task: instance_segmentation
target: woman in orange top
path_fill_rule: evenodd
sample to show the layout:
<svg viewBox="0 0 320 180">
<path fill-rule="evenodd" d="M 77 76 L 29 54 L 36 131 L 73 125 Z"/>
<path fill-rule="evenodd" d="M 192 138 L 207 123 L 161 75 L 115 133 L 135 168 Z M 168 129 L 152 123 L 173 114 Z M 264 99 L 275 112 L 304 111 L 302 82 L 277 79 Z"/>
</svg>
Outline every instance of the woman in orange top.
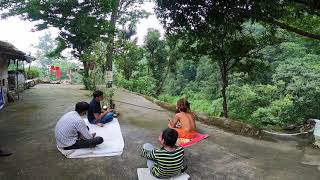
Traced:
<svg viewBox="0 0 320 180">
<path fill-rule="evenodd" d="M 184 98 L 177 101 L 176 109 L 177 107 L 177 112 L 173 118 L 174 119 L 171 119 L 168 125 L 168 127 L 174 129 L 178 132 L 179 138 L 185 138 L 190 139 L 194 138 L 197 134 L 194 114 L 190 112 L 190 107 L 189 102 L 185 99 Z"/>
</svg>

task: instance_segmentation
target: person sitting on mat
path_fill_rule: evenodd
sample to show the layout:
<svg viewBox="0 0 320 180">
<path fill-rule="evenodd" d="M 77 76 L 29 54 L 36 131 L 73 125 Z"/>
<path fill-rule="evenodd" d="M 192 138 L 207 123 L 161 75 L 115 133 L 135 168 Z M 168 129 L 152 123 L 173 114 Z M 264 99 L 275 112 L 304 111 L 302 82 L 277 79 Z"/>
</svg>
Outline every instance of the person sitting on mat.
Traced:
<svg viewBox="0 0 320 180">
<path fill-rule="evenodd" d="M 95 124 L 101 127 L 105 126 L 103 125 L 105 124 L 112 121 L 113 119 L 113 109 L 109 107 L 105 110 L 101 110 L 101 106 L 100 103 L 103 99 L 103 92 L 99 90 L 96 90 L 93 94 L 93 98 L 90 103 L 87 118 L 88 116 L 88 120 L 91 124 Z"/>
<path fill-rule="evenodd" d="M 149 143 L 144 144 L 143 147 L 141 156 L 147 158 L 147 165 L 152 175 L 158 178 L 167 178 L 171 177 L 176 176 L 185 171 L 186 167 L 184 157 L 184 148 L 175 145 L 178 137 L 177 131 L 173 129 L 167 128 L 162 133 L 159 137 L 160 144 L 164 147 L 159 149 L 155 149 L 153 145 Z"/>
<path fill-rule="evenodd" d="M 194 138 L 197 134 L 196 127 L 195 118 L 193 114 L 193 113 L 190 112 L 190 105 L 188 101 L 184 98 L 178 100 L 176 106 L 177 112 L 173 118 L 174 119 L 169 120 L 169 122 L 168 127 L 176 130 L 178 133 L 179 138 L 183 138 L 190 139 Z"/>
<path fill-rule="evenodd" d="M 86 102 L 78 102 L 75 107 L 75 111 L 72 111 L 65 114 L 60 118 L 56 125 L 55 130 L 55 135 L 57 146 L 57 147 L 65 150 L 85 148 L 90 148 L 100 144 L 104 142 L 102 137 L 95 137 L 95 133 L 91 134 L 90 135 L 89 130 L 85 122 L 80 116 L 84 116 L 87 112 L 90 105 Z"/>
</svg>

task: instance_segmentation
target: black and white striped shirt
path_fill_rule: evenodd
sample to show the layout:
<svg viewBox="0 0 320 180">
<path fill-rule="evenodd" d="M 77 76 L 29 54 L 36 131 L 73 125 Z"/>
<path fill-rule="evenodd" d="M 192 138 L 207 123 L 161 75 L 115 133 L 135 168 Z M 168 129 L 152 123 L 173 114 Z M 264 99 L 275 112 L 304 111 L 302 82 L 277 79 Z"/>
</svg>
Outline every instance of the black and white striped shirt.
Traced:
<svg viewBox="0 0 320 180">
<path fill-rule="evenodd" d="M 163 148 L 150 151 L 143 149 L 142 152 L 142 156 L 154 161 L 155 161 L 155 164 L 151 170 L 151 174 L 156 177 L 159 178 L 168 178 L 176 175 L 180 173 L 183 167 L 184 155 L 184 148 L 180 147 L 176 147 L 176 150 L 172 152 L 167 151 Z"/>
<path fill-rule="evenodd" d="M 93 138 L 91 134 L 90 134 L 84 121 L 79 114 L 75 111 L 71 111 L 62 116 L 57 123 L 55 129 L 55 135 L 57 146 L 60 148 L 68 147 L 74 144 L 75 144 L 76 140 L 78 140 L 78 131 L 84 138 L 89 139 Z"/>
</svg>

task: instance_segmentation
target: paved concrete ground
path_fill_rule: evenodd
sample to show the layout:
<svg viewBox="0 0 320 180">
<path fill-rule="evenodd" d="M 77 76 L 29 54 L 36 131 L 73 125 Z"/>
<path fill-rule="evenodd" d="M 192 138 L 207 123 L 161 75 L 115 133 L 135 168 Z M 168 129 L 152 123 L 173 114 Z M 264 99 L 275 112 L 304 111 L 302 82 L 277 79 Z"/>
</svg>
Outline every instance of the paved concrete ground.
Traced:
<svg viewBox="0 0 320 180">
<path fill-rule="evenodd" d="M 88 91 L 79 90 L 80 86 L 50 85 L 37 85 L 36 87 L 24 92 L 20 101 L 11 104 L 0 112 L 0 145 L 13 151 L 14 155 L 0 159 L 0 180 L 22 179 L 26 180 L 47 179 L 122 179 L 137 179 L 136 168 L 145 167 L 145 160 L 138 155 L 141 145 L 146 142 L 157 143 L 157 138 L 161 130 L 165 128 L 167 121 L 173 114 L 166 111 L 156 111 L 132 106 L 125 104 L 117 104 L 117 108 L 121 113 L 119 120 L 125 142 L 124 152 L 121 156 L 83 159 L 66 159 L 56 150 L 53 130 L 56 122 L 60 116 L 74 108 L 74 104 L 78 101 L 90 99 Z M 201 131 L 209 133 L 210 137 L 206 140 L 186 149 L 186 156 L 190 162 L 187 172 L 191 175 L 191 179 L 250 179 L 254 180 L 258 179 L 305 180 L 320 179 L 320 151 L 307 147 L 300 146 L 294 142 L 269 142 L 231 134 L 216 128 L 207 126 L 198 122 L 198 126 Z M 124 91 L 118 90 L 114 99 L 155 108 L 161 108 L 141 97 Z"/>
</svg>

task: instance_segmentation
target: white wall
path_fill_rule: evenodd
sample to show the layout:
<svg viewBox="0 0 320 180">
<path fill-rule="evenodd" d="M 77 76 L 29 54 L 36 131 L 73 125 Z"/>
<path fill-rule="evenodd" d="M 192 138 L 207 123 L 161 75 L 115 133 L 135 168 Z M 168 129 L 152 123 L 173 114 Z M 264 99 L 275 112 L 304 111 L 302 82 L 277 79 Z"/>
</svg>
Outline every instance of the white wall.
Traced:
<svg viewBox="0 0 320 180">
<path fill-rule="evenodd" d="M 7 97 L 8 83 L 8 79 L 7 81 L 8 75 L 8 65 L 7 67 L 8 61 L 4 59 L 4 58 L 0 56 L 0 88 L 1 86 L 4 92 L 6 101 L 7 101 Z M 3 78 L 5 81 L 5 86 L 3 86 Z"/>
</svg>

